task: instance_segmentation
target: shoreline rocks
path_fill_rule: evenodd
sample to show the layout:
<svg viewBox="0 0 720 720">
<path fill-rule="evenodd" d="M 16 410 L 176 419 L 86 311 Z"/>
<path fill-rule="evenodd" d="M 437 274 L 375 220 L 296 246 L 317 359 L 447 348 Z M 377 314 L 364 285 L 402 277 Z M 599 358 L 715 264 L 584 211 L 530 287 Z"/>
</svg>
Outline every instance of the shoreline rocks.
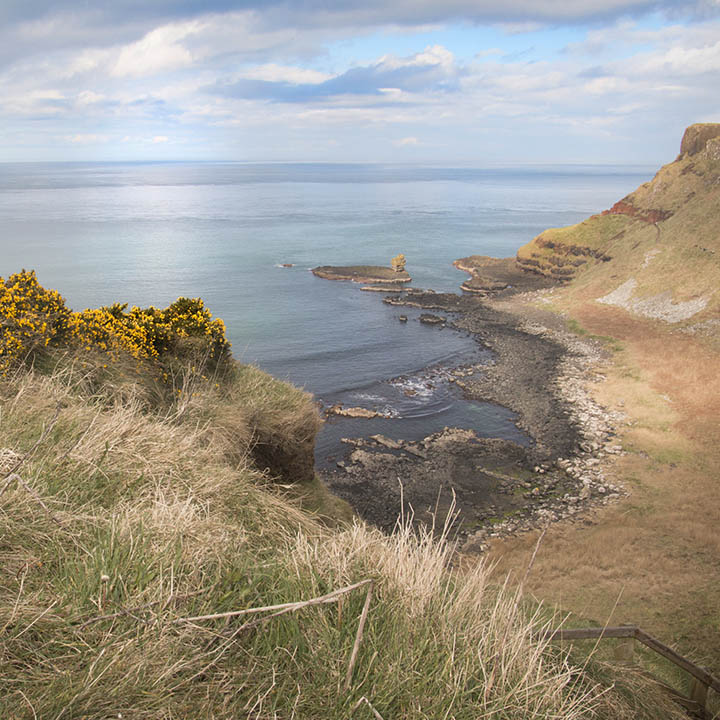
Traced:
<svg viewBox="0 0 720 720">
<path fill-rule="evenodd" d="M 442 317 L 432 314 L 428 313 L 424 313 L 419 316 L 419 322 L 428 325 L 437 325 L 444 326 L 446 323 L 446 319 Z"/>
<path fill-rule="evenodd" d="M 384 283 L 375 285 L 364 286 L 360 288 L 362 291 L 371 292 L 396 293 L 401 293 L 407 290 L 406 288 L 400 285 L 396 285 Z"/>
<path fill-rule="evenodd" d="M 484 552 L 488 539 L 523 532 L 557 521 L 585 519 L 590 509 L 615 501 L 626 493 L 612 478 L 612 459 L 623 452 L 615 433 L 624 416 L 605 410 L 592 400 L 587 384 L 603 380 L 594 368 L 607 357 L 601 344 L 484 304 L 477 297 L 438 293 L 414 293 L 410 296 L 386 298 L 386 302 L 454 313 L 450 327 L 473 334 L 495 354 L 491 364 L 448 370 L 454 382 L 471 399 L 496 402 L 518 413 L 520 425 L 536 442 L 527 449 L 505 440 L 479 438 L 473 431 L 450 428 L 417 441 L 392 440 L 392 447 L 374 438 L 357 438 L 348 442 L 353 448 L 339 470 L 321 475 L 332 491 L 350 502 L 364 519 L 390 531 L 400 511 L 401 498 L 413 508 L 416 522 L 441 522 L 453 506 L 459 513 L 457 531 L 465 551 Z M 523 298 L 529 300 L 538 294 L 534 291 Z M 516 295 L 523 287 L 515 285 Z"/>
<path fill-rule="evenodd" d="M 379 417 L 389 419 L 393 417 L 391 414 L 381 412 L 360 407 L 348 407 L 346 408 L 341 405 L 334 405 L 325 409 L 325 416 L 334 415 L 353 418 L 365 418 L 367 419 Z"/>
</svg>

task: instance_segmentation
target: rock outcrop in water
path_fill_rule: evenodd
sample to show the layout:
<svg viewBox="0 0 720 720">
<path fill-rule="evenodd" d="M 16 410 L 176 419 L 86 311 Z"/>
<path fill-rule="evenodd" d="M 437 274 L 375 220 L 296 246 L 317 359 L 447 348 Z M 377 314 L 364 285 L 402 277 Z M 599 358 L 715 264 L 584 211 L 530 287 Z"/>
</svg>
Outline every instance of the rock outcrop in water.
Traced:
<svg viewBox="0 0 720 720">
<path fill-rule="evenodd" d="M 312 269 L 313 274 L 324 279 L 337 280 L 347 280 L 359 283 L 369 284 L 380 283 L 407 283 L 411 281 L 411 277 L 405 270 L 397 271 L 390 267 L 362 265 L 354 266 L 320 266 Z"/>
</svg>

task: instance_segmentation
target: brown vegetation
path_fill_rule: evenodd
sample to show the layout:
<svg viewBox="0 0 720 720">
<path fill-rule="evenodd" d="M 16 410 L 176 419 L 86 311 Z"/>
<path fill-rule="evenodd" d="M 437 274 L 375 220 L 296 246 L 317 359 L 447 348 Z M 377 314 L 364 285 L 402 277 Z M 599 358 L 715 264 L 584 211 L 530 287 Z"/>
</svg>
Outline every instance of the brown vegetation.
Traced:
<svg viewBox="0 0 720 720">
<path fill-rule="evenodd" d="M 623 411 L 628 416 L 621 440 L 627 454 L 616 461 L 615 474 L 631 493 L 627 499 L 575 524 L 561 524 L 548 529 L 527 587 L 538 597 L 557 603 L 580 617 L 604 622 L 635 623 L 672 642 L 696 660 L 720 670 L 720 561 L 720 506 L 717 501 L 720 460 L 720 386 L 718 353 L 697 338 L 672 332 L 660 323 L 636 319 L 624 311 L 586 303 L 570 311 L 587 332 L 616 339 L 622 348 L 602 371 L 608 379 L 595 387 L 597 396 L 602 405 Z M 523 568 L 535 542 L 528 536 L 497 542 L 492 551 L 502 571 Z"/>
<path fill-rule="evenodd" d="M 656 698 L 642 677 L 619 675 L 587 655 L 570 656 L 540 636 L 560 622 L 515 593 L 490 584 L 484 563 L 461 577 L 449 571 L 453 546 L 428 530 L 416 532 L 408 518 L 389 537 L 360 523 L 329 531 L 307 515 L 257 471 L 250 457 L 227 457 L 229 425 L 197 420 L 224 399 L 204 388 L 182 415 L 157 416 L 133 401 L 106 404 L 84 396 L 75 369 L 60 366 L 50 375 L 25 370 L 0 383 L 3 407 L 0 425 L 0 559 L 6 571 L 0 584 L 0 625 L 2 629 L 0 715 L 4 718 L 202 718 L 357 718 L 371 706 L 383 718 L 542 718 L 628 720 L 681 717 L 671 706 Z M 247 418 L 253 414 L 252 401 L 240 413 Z"/>
<path fill-rule="evenodd" d="M 720 461 L 720 253 L 717 225 L 720 209 L 720 125 L 696 125 L 687 129 L 678 159 L 607 212 L 572 227 L 546 231 L 517 253 L 521 266 L 553 276 L 554 260 L 570 257 L 580 245 L 594 251 L 584 253 L 588 262 L 577 268 L 572 282 L 552 292 L 541 305 L 524 305 L 533 298 L 511 298 L 518 313 L 560 312 L 575 330 L 605 340 L 613 356 L 599 371 L 606 379 L 591 388 L 600 405 L 627 415 L 619 437 L 626 454 L 604 462 L 614 481 L 626 486 L 628 497 L 575 522 L 554 524 L 547 529 L 526 587 L 537 597 L 571 611 L 575 624 L 600 623 L 635 624 L 675 645 L 680 652 L 720 673 L 720 505 L 717 501 Z M 536 544 L 536 534 L 496 541 L 491 553 L 499 572 L 509 571 L 519 581 Z M 605 253 L 610 259 L 600 263 L 597 252 Z"/>
</svg>

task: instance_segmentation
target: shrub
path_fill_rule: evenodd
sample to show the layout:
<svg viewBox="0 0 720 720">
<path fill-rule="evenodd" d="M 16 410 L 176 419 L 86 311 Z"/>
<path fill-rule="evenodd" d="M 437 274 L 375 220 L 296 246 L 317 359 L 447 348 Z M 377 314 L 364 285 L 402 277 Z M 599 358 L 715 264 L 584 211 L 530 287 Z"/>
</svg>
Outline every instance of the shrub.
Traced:
<svg viewBox="0 0 720 720">
<path fill-rule="evenodd" d="M 213 366 L 230 356 L 230 345 L 225 336 L 225 326 L 222 320 L 214 319 L 200 298 L 180 298 L 165 309 L 132 307 L 128 312 L 126 303 L 75 312 L 68 309 L 62 296 L 57 291 L 44 289 L 38 282 L 34 271 L 23 270 L 4 281 L 0 277 L 0 320 L 2 331 L 0 342 L 0 370 L 4 373 L 38 350 L 51 346 L 88 351 L 102 351 L 114 359 L 127 353 L 135 359 L 166 360 L 171 357 L 202 356 Z"/>
<path fill-rule="evenodd" d="M 15 361 L 24 357 L 38 348 L 45 347 L 52 343 L 66 342 L 69 336 L 71 313 L 66 307 L 63 297 L 55 290 L 46 290 L 38 282 L 34 271 L 23 271 L 10 276 L 7 281 L 0 277 L 0 324 L 2 332 L 0 339 L 0 367 L 4 372 Z"/>
</svg>

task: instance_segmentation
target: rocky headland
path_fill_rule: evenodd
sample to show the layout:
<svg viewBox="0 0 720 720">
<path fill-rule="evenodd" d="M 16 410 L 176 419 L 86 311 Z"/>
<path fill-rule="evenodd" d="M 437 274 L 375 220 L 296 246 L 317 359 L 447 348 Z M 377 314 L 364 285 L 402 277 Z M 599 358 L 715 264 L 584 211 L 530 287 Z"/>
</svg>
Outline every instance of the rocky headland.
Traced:
<svg viewBox="0 0 720 720">
<path fill-rule="evenodd" d="M 720 235 L 720 123 L 689 126 L 678 158 L 612 207 L 572 227 L 547 230 L 518 251 L 517 258 L 500 260 L 471 255 L 454 263 L 469 275 L 460 295 L 412 291 L 384 298 L 393 307 L 411 306 L 445 319 L 445 328 L 470 332 L 494 354 L 491 364 L 448 368 L 456 386 L 469 398 L 495 401 L 517 412 L 518 423 L 533 440 L 530 447 L 479 437 L 469 429 L 446 428 L 417 441 L 375 436 L 347 439 L 348 457 L 324 477 L 331 488 L 370 521 L 390 530 L 401 507 L 417 521 L 442 525 L 447 512 L 455 512 L 462 565 L 476 568 L 472 553 L 483 551 L 501 576 L 570 613 L 602 623 L 633 623 L 669 640 L 686 654 L 718 669 L 717 633 L 712 633 L 718 610 L 718 537 L 717 470 L 720 466 L 718 352 L 720 348 Z"/>
<path fill-rule="evenodd" d="M 720 210 L 720 125 L 696 125 L 686 130 L 678 159 L 661 169 L 654 179 L 607 210 L 573 227 L 548 230 L 519 251 L 516 258 L 498 259 L 477 255 L 455 260 L 455 266 L 471 276 L 461 285 L 462 295 L 410 289 L 384 298 L 386 304 L 421 308 L 419 321 L 470 333 L 494 354 L 491 364 L 450 370 L 454 383 L 468 399 L 497 403 L 517 413 L 519 426 L 533 439 L 529 447 L 478 437 L 470 430 L 449 428 L 415 442 L 373 438 L 348 439 L 349 455 L 336 470 L 325 473 L 325 482 L 369 521 L 390 530 L 403 502 L 412 508 L 418 521 L 431 522 L 453 507 L 458 513 L 458 527 L 467 549 L 483 549 L 489 537 L 512 534 L 566 518 L 590 517 L 584 510 L 616 500 L 625 492 L 615 477 L 616 459 L 624 452 L 618 437 L 626 422 L 619 411 L 606 409 L 592 399 L 591 387 L 603 377 L 597 369 L 612 358 L 604 342 L 571 332 L 566 320 L 571 314 L 542 308 L 560 297 L 569 309 L 590 298 L 599 307 L 610 304 L 636 315 L 671 324 L 680 332 L 705 337 L 717 332 L 718 283 L 717 238 L 711 218 Z"/>
<path fill-rule="evenodd" d="M 605 303 L 622 307 L 633 314 L 668 322 L 706 333 L 708 320 L 712 329 L 720 308 L 720 274 L 717 219 L 720 214 L 720 124 L 705 123 L 689 126 L 684 134 L 678 157 L 660 169 L 652 180 L 643 184 L 611 207 L 573 226 L 547 229 L 517 251 L 516 263 L 531 274 L 569 284 L 568 292 L 576 302 L 586 297 L 605 298 Z"/>
<path fill-rule="evenodd" d="M 551 280 L 538 276 L 518 275 L 518 267 L 514 258 L 496 258 L 479 255 L 475 255 L 455 260 L 453 264 L 456 268 L 469 274 L 470 278 L 461 284 L 461 289 L 465 292 L 483 297 L 487 297 L 506 289 L 512 289 L 519 284 L 525 290 L 549 287 L 556 283 Z"/>
</svg>

